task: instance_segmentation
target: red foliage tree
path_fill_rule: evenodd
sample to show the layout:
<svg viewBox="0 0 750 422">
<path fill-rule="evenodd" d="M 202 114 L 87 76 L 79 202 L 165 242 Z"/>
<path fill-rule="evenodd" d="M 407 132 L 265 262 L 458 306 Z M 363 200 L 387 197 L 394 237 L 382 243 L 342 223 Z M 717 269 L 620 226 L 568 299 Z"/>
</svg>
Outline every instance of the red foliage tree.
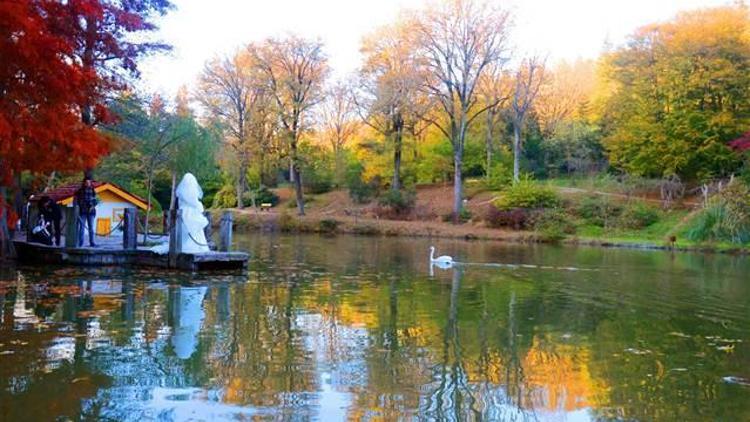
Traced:
<svg viewBox="0 0 750 422">
<path fill-rule="evenodd" d="M 105 102 L 110 93 L 127 88 L 127 77 L 138 77 L 137 59 L 148 52 L 168 49 L 166 45 L 147 41 L 144 34 L 157 29 L 152 19 L 172 8 L 169 0 L 1 0 L 0 5 L 0 209 L 5 205 L 5 187 L 13 175 L 25 171 L 36 173 L 79 170 L 93 167 L 98 158 L 108 151 L 108 139 L 95 129 L 96 124 L 110 119 Z M 8 248 L 5 212 L 0 217 L 0 257 Z"/>
<path fill-rule="evenodd" d="M 104 101 L 115 91 L 125 89 L 129 78 L 138 76 L 137 59 L 150 52 L 168 49 L 166 45 L 148 41 L 144 34 L 156 29 L 153 19 L 172 8 L 169 0 L 70 0 L 63 2 L 52 0 L 5 0 L 0 3 L 0 120 L 0 185 L 17 172 L 28 170 L 36 173 L 90 168 L 107 150 L 107 139 L 92 129 L 96 124 L 111 119 Z"/>
<path fill-rule="evenodd" d="M 0 102 L 0 185 L 7 183 L 12 175 L 27 170 L 34 172 L 48 172 L 54 170 L 76 170 L 93 164 L 107 149 L 106 139 L 92 128 L 82 123 L 79 105 L 87 101 L 87 94 L 97 77 L 74 60 L 75 47 L 74 40 L 59 31 L 60 26 L 59 18 L 65 5 L 60 2 L 39 0 L 10 0 L 0 2 Z"/>
</svg>

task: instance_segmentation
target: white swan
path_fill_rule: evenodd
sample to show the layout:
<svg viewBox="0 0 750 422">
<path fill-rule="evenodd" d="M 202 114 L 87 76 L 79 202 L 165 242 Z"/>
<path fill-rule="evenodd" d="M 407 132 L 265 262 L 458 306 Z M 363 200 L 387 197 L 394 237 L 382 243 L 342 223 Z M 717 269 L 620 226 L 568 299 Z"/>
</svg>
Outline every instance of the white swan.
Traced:
<svg viewBox="0 0 750 422">
<path fill-rule="evenodd" d="M 436 264 L 440 266 L 444 265 L 449 266 L 454 264 L 453 258 L 445 255 L 435 258 L 434 253 L 435 255 L 435 247 L 431 245 L 430 250 L 430 262 Z"/>
</svg>

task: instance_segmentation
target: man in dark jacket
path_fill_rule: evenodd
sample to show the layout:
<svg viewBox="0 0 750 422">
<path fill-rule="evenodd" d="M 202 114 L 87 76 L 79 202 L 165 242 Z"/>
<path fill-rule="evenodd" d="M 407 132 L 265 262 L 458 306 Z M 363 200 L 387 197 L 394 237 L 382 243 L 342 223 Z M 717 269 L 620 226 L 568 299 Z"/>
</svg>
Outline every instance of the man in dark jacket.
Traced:
<svg viewBox="0 0 750 422">
<path fill-rule="evenodd" d="M 75 193 L 75 204 L 79 207 L 78 228 L 79 229 L 78 242 L 79 247 L 83 246 L 84 242 L 84 227 L 88 228 L 89 242 L 91 247 L 97 246 L 94 241 L 95 231 L 94 225 L 96 214 L 96 206 L 98 202 L 92 181 L 89 177 L 85 177 L 82 185 Z"/>
<path fill-rule="evenodd" d="M 62 211 L 57 203 L 47 196 L 42 196 L 39 201 L 39 212 L 44 218 L 44 220 L 52 224 L 54 244 L 60 247 Z"/>
</svg>

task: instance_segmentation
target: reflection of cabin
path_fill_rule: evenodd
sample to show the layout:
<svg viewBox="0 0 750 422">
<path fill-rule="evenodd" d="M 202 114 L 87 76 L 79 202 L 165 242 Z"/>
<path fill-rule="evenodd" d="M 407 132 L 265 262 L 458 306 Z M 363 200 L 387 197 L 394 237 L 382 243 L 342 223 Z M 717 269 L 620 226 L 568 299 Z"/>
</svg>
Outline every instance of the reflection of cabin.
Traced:
<svg viewBox="0 0 750 422">
<path fill-rule="evenodd" d="M 97 194 L 99 201 L 96 207 L 96 230 L 98 235 L 107 235 L 123 218 L 125 209 L 134 208 L 146 211 L 148 206 L 144 199 L 112 183 L 98 181 L 94 181 L 93 186 Z M 32 195 L 29 200 L 31 204 L 30 216 L 35 216 L 29 221 L 35 221 L 37 213 L 37 201 L 43 196 L 48 196 L 62 207 L 73 207 L 75 193 L 80 187 L 81 183 L 77 183 L 56 188 L 43 193 Z M 120 233 L 116 230 L 114 234 Z"/>
</svg>

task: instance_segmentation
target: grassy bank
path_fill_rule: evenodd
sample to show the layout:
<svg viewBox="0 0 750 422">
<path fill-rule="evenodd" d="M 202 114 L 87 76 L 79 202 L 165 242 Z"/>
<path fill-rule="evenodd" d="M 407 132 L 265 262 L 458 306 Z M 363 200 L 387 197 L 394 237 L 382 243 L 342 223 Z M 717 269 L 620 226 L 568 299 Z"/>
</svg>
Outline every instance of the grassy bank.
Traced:
<svg viewBox="0 0 750 422">
<path fill-rule="evenodd" d="M 261 212 L 253 209 L 233 210 L 236 230 L 241 232 L 258 230 L 267 232 L 376 235 L 472 239 L 527 243 L 559 243 L 596 246 L 734 253 L 749 253 L 748 245 L 739 245 L 726 242 L 698 242 L 689 240 L 688 232 L 699 208 L 688 200 L 664 210 L 659 202 L 649 197 L 647 192 L 622 194 L 614 181 L 578 181 L 575 185 L 588 187 L 572 188 L 570 180 L 535 183 L 534 192 L 500 192 L 483 189 L 476 183 L 468 185 L 464 223 L 456 225 L 446 221 L 451 209 L 451 187 L 446 185 L 421 186 L 416 189 L 414 202 L 407 212 L 398 213 L 376 201 L 366 204 L 354 204 L 345 191 L 335 191 L 312 197 L 305 216 L 299 217 L 293 213 L 291 193 L 278 189 L 281 203 L 270 211 Z M 521 201 L 522 208 L 505 207 L 506 202 Z M 214 222 L 219 222 L 221 210 L 214 210 Z M 551 190 L 540 197 L 536 188 Z"/>
</svg>

